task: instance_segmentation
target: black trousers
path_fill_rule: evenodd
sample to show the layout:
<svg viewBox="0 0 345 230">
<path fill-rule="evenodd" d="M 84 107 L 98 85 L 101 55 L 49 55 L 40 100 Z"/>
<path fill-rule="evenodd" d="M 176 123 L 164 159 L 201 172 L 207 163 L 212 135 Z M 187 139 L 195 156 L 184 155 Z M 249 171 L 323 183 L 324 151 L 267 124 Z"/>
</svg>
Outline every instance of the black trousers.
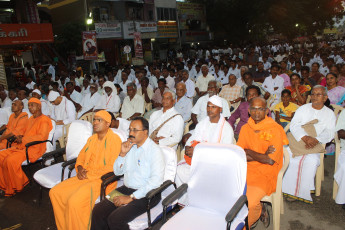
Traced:
<svg viewBox="0 0 345 230">
<path fill-rule="evenodd" d="M 138 216 L 146 212 L 147 208 L 147 200 L 144 196 L 144 198 L 134 200 L 125 206 L 117 207 L 111 202 L 107 199 L 106 199 L 95 205 L 92 214 L 91 230 L 103 230 L 107 229 L 114 230 L 128 230 L 129 228 L 128 223 L 134 219 Z M 129 195 L 136 191 L 135 189 L 128 188 L 124 185 L 116 189 L 125 195 Z M 161 196 L 157 194 L 151 201 L 151 207 L 153 207 L 159 203 Z"/>
</svg>

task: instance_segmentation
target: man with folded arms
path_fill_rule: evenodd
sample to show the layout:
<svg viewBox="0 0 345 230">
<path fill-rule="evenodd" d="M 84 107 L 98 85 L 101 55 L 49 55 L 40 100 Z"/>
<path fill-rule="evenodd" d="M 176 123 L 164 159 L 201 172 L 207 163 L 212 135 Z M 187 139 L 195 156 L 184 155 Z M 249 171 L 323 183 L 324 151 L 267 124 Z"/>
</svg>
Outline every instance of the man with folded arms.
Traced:
<svg viewBox="0 0 345 230">
<path fill-rule="evenodd" d="M 2 135 L 0 137 L 0 150 L 5 149 L 7 144 L 7 138 L 14 136 L 19 136 L 24 134 L 26 126 L 28 119 L 28 115 L 27 113 L 22 111 L 24 107 L 24 106 L 23 102 L 19 100 L 15 100 L 12 104 L 12 112 L 13 112 L 10 116 L 9 120 L 7 124 L 0 128 L 0 131 L 6 129 Z"/>
<path fill-rule="evenodd" d="M 269 227 L 268 214 L 266 207 L 261 205 L 260 200 L 265 196 L 275 192 L 278 174 L 283 165 L 283 145 L 287 145 L 288 141 L 286 135 L 282 127 L 276 123 L 273 119 L 267 116 L 267 104 L 264 98 L 258 97 L 250 99 L 250 105 L 248 111 L 251 114 L 247 124 L 242 126 L 237 144 L 245 150 L 247 158 L 247 195 L 249 208 L 248 223 L 250 228 L 259 218 L 264 222 L 265 227 Z"/>
<path fill-rule="evenodd" d="M 91 219 L 91 212 L 96 200 L 100 196 L 101 176 L 113 170 L 113 165 L 120 152 L 121 142 L 121 138 L 109 128 L 111 121 L 111 115 L 104 110 L 96 112 L 93 123 L 93 129 L 95 134 L 90 137 L 78 156 L 75 166 L 77 172 L 77 176 L 64 181 L 52 188 L 49 195 L 53 206 L 56 224 L 59 230 L 66 229 L 90 229 Z M 108 188 L 112 189 L 116 187 L 116 182 Z"/>
<path fill-rule="evenodd" d="M 153 189 L 157 188 L 163 183 L 164 171 L 164 163 L 163 154 L 159 146 L 152 141 L 148 136 L 149 130 L 149 124 L 146 119 L 139 117 L 135 117 L 130 124 L 129 139 L 122 143 L 120 155 L 115 162 L 114 167 L 114 171 L 116 175 L 124 175 L 124 185 L 116 189 L 120 193 L 111 200 L 105 199 L 95 206 L 92 213 L 91 230 L 102 230 L 106 229 L 117 230 L 122 230 L 129 229 L 128 223 L 146 211 L 147 205 L 146 194 Z M 153 207 L 159 202 L 161 197 L 158 195 L 151 200 L 151 206 Z"/>
<path fill-rule="evenodd" d="M 52 129 L 52 124 L 51 119 L 41 113 L 41 101 L 35 98 L 31 98 L 28 103 L 29 110 L 32 115 L 26 123 L 24 135 L 15 136 L 15 141 L 12 145 L 12 147 L 5 150 L 0 151 L 0 194 L 7 196 L 12 196 L 16 193 L 21 191 L 29 182 L 27 177 L 21 168 L 22 164 L 26 158 L 26 144 L 35 141 L 43 141 L 48 139 L 49 133 Z M 44 154 L 46 150 L 46 142 L 32 146 L 28 149 L 29 161 L 34 162 Z"/>
<path fill-rule="evenodd" d="M 301 148 L 297 149 L 298 143 L 294 144 L 290 140 L 290 145 L 288 149 L 290 156 L 290 164 L 284 175 L 282 187 L 283 193 L 288 196 L 289 201 L 296 199 L 309 203 L 313 203 L 311 195 L 311 191 L 315 189 L 315 185 L 314 181 L 317 168 L 320 164 L 320 151 L 315 150 L 320 146 L 322 152 L 325 152 L 320 143 L 326 144 L 334 138 L 336 118 L 332 110 L 326 107 L 324 104 L 328 98 L 326 88 L 320 85 L 318 85 L 313 88 L 311 95 L 311 103 L 299 107 L 291 121 L 290 126 L 291 135 L 294 140 L 303 144 Z M 306 125 L 314 122 L 313 126 L 316 132 L 315 137 L 308 133 L 308 129 L 305 129 Z"/>
</svg>

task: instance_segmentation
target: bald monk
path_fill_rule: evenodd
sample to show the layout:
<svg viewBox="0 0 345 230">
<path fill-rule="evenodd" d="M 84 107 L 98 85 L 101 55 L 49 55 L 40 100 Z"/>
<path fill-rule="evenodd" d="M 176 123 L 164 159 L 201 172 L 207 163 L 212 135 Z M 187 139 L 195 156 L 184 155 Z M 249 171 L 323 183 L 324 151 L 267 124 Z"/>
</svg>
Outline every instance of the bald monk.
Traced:
<svg viewBox="0 0 345 230">
<path fill-rule="evenodd" d="M 268 110 L 266 102 L 263 98 L 259 97 L 251 98 L 249 109 L 250 117 L 247 124 L 242 127 L 239 136 L 237 144 L 245 150 L 247 158 L 247 195 L 249 207 L 248 223 L 250 227 L 260 219 L 267 228 L 269 224 L 269 218 L 267 208 L 263 205 L 261 205 L 260 201 L 263 197 L 276 191 L 277 176 L 283 164 L 283 145 L 289 144 L 285 133 L 282 127 L 275 122 L 272 118 L 266 116 Z"/>
<path fill-rule="evenodd" d="M 111 117 L 109 113 L 104 110 L 96 112 L 93 123 L 93 129 L 95 134 L 90 137 L 84 147 L 80 152 L 76 162 L 76 166 L 77 176 L 64 181 L 52 188 L 49 195 L 53 206 L 56 224 L 59 230 L 66 230 L 71 229 L 76 230 L 80 229 L 83 230 L 90 229 L 91 213 L 96 200 L 100 194 L 101 176 L 109 172 L 113 172 L 113 165 L 119 154 L 121 149 L 121 140 L 119 136 L 114 133 L 109 127 L 111 122 Z M 116 186 L 116 182 L 106 190 L 110 193 Z"/>
<path fill-rule="evenodd" d="M 21 166 L 23 162 L 26 158 L 25 147 L 26 144 L 34 141 L 43 141 L 48 139 L 49 133 L 52 129 L 52 124 L 51 119 L 41 113 L 41 101 L 35 98 L 31 98 L 28 103 L 29 112 L 33 115 L 26 121 L 25 131 L 23 135 L 17 135 L 15 141 L 12 145 L 12 147 L 5 150 L 0 151 L 0 195 L 11 196 L 18 192 L 20 192 L 29 181 L 22 169 Z M 30 162 L 34 162 L 44 154 L 46 149 L 46 142 L 29 147 L 28 152 Z"/>
<path fill-rule="evenodd" d="M 19 100 L 15 100 L 12 104 L 12 112 L 13 112 L 10 116 L 8 123 L 4 126 L 0 128 L 0 131 L 6 129 L 2 135 L 0 137 L 0 150 L 5 149 L 7 144 L 7 138 L 9 138 L 13 136 L 17 136 L 24 135 L 25 129 L 28 119 L 28 115 L 27 113 L 22 111 L 24 107 L 24 106 L 23 102 Z"/>
</svg>

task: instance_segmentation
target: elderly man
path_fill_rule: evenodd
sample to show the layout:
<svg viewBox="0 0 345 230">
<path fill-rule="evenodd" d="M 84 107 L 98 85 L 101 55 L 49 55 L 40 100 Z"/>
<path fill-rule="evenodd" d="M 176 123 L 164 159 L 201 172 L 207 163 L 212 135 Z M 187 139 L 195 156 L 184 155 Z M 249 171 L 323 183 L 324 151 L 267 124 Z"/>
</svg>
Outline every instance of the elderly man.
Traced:
<svg viewBox="0 0 345 230">
<path fill-rule="evenodd" d="M 26 90 L 22 89 L 20 89 L 17 94 L 18 98 L 18 99 L 22 101 L 24 105 L 24 111 L 27 111 L 28 113 L 28 103 L 27 94 Z"/>
<path fill-rule="evenodd" d="M 145 110 L 148 111 L 152 109 L 151 106 L 152 106 L 151 101 L 151 100 L 153 96 L 153 91 L 151 87 L 149 85 L 149 79 L 146 77 L 142 77 L 140 81 L 140 83 L 141 87 L 137 90 L 137 94 L 143 97 L 143 98 L 145 102 Z"/>
<path fill-rule="evenodd" d="M 51 90 L 48 96 L 48 99 L 53 106 L 51 117 L 56 123 L 56 126 L 53 140 L 53 144 L 54 150 L 56 147 L 56 142 L 62 135 L 62 131 L 63 125 L 69 124 L 70 123 L 76 119 L 76 110 L 74 104 L 69 100 L 65 97 L 60 95 L 59 93 Z"/>
<path fill-rule="evenodd" d="M 66 85 L 66 91 L 64 91 L 64 96 L 73 103 L 76 109 L 76 111 L 79 111 L 81 109 L 81 105 L 80 105 L 83 98 L 83 96 L 79 92 L 74 89 L 74 85 L 73 82 L 67 82 Z"/>
<path fill-rule="evenodd" d="M 0 104 L 1 108 L 11 107 L 12 103 L 12 100 L 8 97 L 6 92 L 4 91 L 0 91 L 0 96 L 1 102 Z"/>
<path fill-rule="evenodd" d="M 94 110 L 103 110 L 103 109 L 109 112 L 116 113 L 118 113 L 120 109 L 121 105 L 121 101 L 119 96 L 117 94 L 117 90 L 115 86 L 112 82 L 108 81 L 106 81 L 103 85 L 104 92 L 102 96 L 99 104 L 95 106 Z"/>
<path fill-rule="evenodd" d="M 337 166 L 337 170 L 334 175 L 334 178 L 339 187 L 337 195 L 334 201 L 338 204 L 342 204 L 342 206 L 345 210 L 345 110 L 343 110 L 340 114 L 338 118 L 338 121 L 336 126 L 336 130 L 341 143 L 341 152 L 339 157 L 338 158 Z"/>
<path fill-rule="evenodd" d="M 183 160 L 178 163 L 177 172 L 175 180 L 177 186 L 181 185 L 188 182 L 190 175 L 190 167 L 193 155 L 194 148 L 198 143 L 202 142 L 217 143 L 232 144 L 234 136 L 232 127 L 226 121 L 222 113 L 223 104 L 222 102 L 222 98 L 216 95 L 214 95 L 208 99 L 207 106 L 207 116 L 198 123 L 192 135 L 188 140 L 186 144 L 185 151 L 185 155 Z M 187 205 L 188 201 L 186 196 L 184 196 L 178 201 L 182 206 Z"/>
<path fill-rule="evenodd" d="M 247 124 L 242 127 L 237 144 L 245 150 L 247 158 L 247 193 L 249 208 L 248 222 L 249 226 L 253 225 L 259 218 L 263 221 L 265 226 L 267 227 L 269 223 L 269 218 L 266 207 L 261 205 L 260 200 L 265 196 L 275 192 L 278 174 L 283 164 L 283 145 L 287 145 L 288 141 L 286 135 L 282 127 L 275 122 L 272 118 L 267 117 L 268 108 L 265 99 L 258 97 L 250 99 L 250 106 L 248 110 L 250 117 Z M 262 215 L 260 214 L 263 209 Z"/>
<path fill-rule="evenodd" d="M 51 117 L 52 111 L 52 106 L 50 102 L 46 100 L 41 97 L 41 91 L 37 89 L 36 89 L 32 91 L 32 97 L 39 99 L 41 102 L 41 109 L 43 114 L 49 117 Z"/>
<path fill-rule="evenodd" d="M 237 79 L 235 75 L 234 74 L 230 74 L 228 78 L 229 80 L 227 85 L 223 86 L 221 91 L 218 95 L 228 101 L 231 105 L 231 111 L 234 109 L 241 100 L 242 99 L 240 94 L 241 92 L 241 87 L 237 85 L 236 84 Z"/>
<path fill-rule="evenodd" d="M 127 95 L 129 95 L 125 98 L 121 109 L 120 116 L 121 117 L 128 120 L 132 120 L 134 118 L 138 116 L 140 116 L 145 113 L 144 99 L 140 96 L 136 94 L 136 85 L 133 83 L 129 83 L 127 86 Z"/>
<path fill-rule="evenodd" d="M 1 131 L 5 130 L 3 134 L 0 137 L 0 150 L 5 149 L 7 144 L 7 138 L 9 138 L 13 136 L 20 136 L 24 135 L 25 130 L 28 119 L 28 115 L 27 113 L 22 111 L 24 107 L 23 103 L 19 100 L 15 100 L 12 104 L 12 114 L 10 115 L 8 123 L 0 128 L 0 132 Z"/>
<path fill-rule="evenodd" d="M 313 88 L 311 95 L 311 102 L 298 108 L 290 124 L 290 130 L 293 137 L 297 142 L 302 141 L 304 147 L 296 151 L 292 152 L 291 148 L 294 146 L 289 146 L 288 150 L 290 155 L 290 163 L 288 168 L 284 175 L 282 189 L 283 193 L 288 194 L 289 200 L 296 199 L 304 201 L 308 203 L 313 203 L 311 195 L 311 191 L 315 189 L 314 180 L 317 168 L 320 163 L 320 157 L 319 153 L 310 154 L 309 150 L 313 150 L 320 143 L 326 144 L 334 138 L 336 118 L 332 110 L 331 110 L 324 105 L 328 97 L 325 87 L 318 85 Z M 308 124 L 312 124 L 316 132 L 316 136 L 313 136 L 303 128 Z"/>
<path fill-rule="evenodd" d="M 202 74 L 197 79 L 195 87 L 197 88 L 195 88 L 198 97 L 201 97 L 207 94 L 208 86 L 209 81 L 214 80 L 215 80 L 214 76 L 212 76 L 209 72 L 208 66 L 204 64 L 201 68 Z"/>
<path fill-rule="evenodd" d="M 150 118 L 150 138 L 157 144 L 161 146 L 168 146 L 173 147 L 176 151 L 177 147 L 177 144 L 181 141 L 183 133 L 184 125 L 184 121 L 181 115 L 177 111 L 174 107 L 175 101 L 175 94 L 172 92 L 164 92 L 162 102 L 163 108 L 153 113 Z"/>
<path fill-rule="evenodd" d="M 187 70 L 183 69 L 185 70 L 181 70 L 182 77 L 182 81 L 185 85 L 186 91 L 186 97 L 191 98 L 193 98 L 195 94 L 195 85 L 194 83 L 190 78 Z"/>
<path fill-rule="evenodd" d="M 15 136 L 15 143 L 12 144 L 12 147 L 5 150 L 0 151 L 0 194 L 7 196 L 12 196 L 16 193 L 22 191 L 25 185 L 29 184 L 29 180 L 21 168 L 22 163 L 26 158 L 26 144 L 35 141 L 43 141 L 48 139 L 49 133 L 52 129 L 52 123 L 50 119 L 41 113 L 41 101 L 35 98 L 31 98 L 29 101 L 29 110 L 32 115 L 26 123 L 24 135 Z M 28 150 L 28 154 L 30 162 L 34 162 L 42 156 L 46 149 L 46 143 L 42 143 L 30 147 Z"/>
<path fill-rule="evenodd" d="M 193 106 L 192 104 L 192 100 L 187 97 L 186 94 L 186 87 L 185 83 L 181 82 L 176 85 L 176 93 L 177 97 L 176 99 L 175 108 L 179 114 L 180 113 L 182 115 L 184 122 L 187 122 L 191 117 L 191 110 Z"/>
<path fill-rule="evenodd" d="M 209 100 L 209 98 L 213 96 L 218 94 L 219 90 L 217 83 L 214 79 L 208 83 L 208 85 L 207 94 L 200 98 L 194 106 L 191 111 L 192 112 L 191 117 L 192 120 L 194 124 L 196 124 L 200 121 L 207 117 L 207 104 Z M 230 117 L 230 113 L 229 106 L 226 100 L 222 98 L 221 97 L 222 105 L 222 115 L 227 118 Z"/>
<path fill-rule="evenodd" d="M 95 114 L 93 124 L 94 134 L 90 137 L 78 156 L 75 166 L 77 172 L 76 176 L 62 182 L 51 189 L 49 194 L 53 206 L 56 224 L 59 230 L 66 229 L 89 229 L 91 218 L 90 214 L 97 198 L 100 194 L 101 176 L 113 170 L 113 165 L 121 150 L 121 138 L 109 128 L 111 121 L 111 115 L 103 109 Z M 112 187 L 116 188 L 116 182 Z"/>
<path fill-rule="evenodd" d="M 114 169 L 115 175 L 124 175 L 124 185 L 116 189 L 120 194 L 110 200 L 106 199 L 102 201 L 94 207 L 92 214 L 91 230 L 101 230 L 105 229 L 118 230 L 130 229 L 127 223 L 145 212 L 147 207 L 147 201 L 145 197 L 149 191 L 158 187 L 163 183 L 164 171 L 164 161 L 163 154 L 159 146 L 152 141 L 148 136 L 149 132 L 149 123 L 143 117 L 137 117 L 132 120 L 130 127 L 129 139 L 126 142 L 122 143 L 120 155 L 115 162 Z M 152 199 L 150 204 L 153 208 L 160 200 L 160 194 Z"/>
<path fill-rule="evenodd" d="M 84 114 L 93 111 L 94 108 L 97 107 L 98 103 L 101 101 L 101 97 L 100 94 L 97 93 L 98 89 L 98 88 L 97 84 L 93 83 L 91 85 L 90 83 L 89 90 L 90 92 L 85 94 L 85 95 L 82 100 L 80 106 L 81 104 L 81 110 L 78 111 L 78 118 L 79 118 Z"/>
</svg>

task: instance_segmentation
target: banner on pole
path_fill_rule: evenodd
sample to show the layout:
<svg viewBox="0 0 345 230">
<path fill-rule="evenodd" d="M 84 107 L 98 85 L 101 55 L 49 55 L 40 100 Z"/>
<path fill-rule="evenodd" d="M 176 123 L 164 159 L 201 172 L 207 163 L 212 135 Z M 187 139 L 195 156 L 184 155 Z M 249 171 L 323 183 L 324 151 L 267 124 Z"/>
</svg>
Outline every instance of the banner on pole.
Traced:
<svg viewBox="0 0 345 230">
<path fill-rule="evenodd" d="M 141 33 L 139 32 L 135 32 L 133 33 L 134 37 L 134 43 L 135 57 L 139 58 L 143 58 L 143 50 L 141 37 Z"/>
<path fill-rule="evenodd" d="M 84 60 L 97 60 L 98 56 L 97 46 L 96 33 L 95 31 L 84 31 L 83 33 L 82 31 L 82 36 L 83 52 Z"/>
</svg>

